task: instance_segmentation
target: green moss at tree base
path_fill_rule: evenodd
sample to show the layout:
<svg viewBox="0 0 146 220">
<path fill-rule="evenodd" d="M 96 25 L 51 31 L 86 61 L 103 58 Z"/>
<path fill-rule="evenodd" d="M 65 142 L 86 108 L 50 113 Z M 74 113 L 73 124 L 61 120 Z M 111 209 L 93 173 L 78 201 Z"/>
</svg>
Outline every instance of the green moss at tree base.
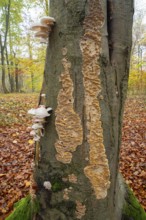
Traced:
<svg viewBox="0 0 146 220">
<path fill-rule="evenodd" d="M 132 191 L 127 187 L 126 186 L 127 190 L 126 200 L 123 210 L 123 215 L 122 220 L 146 220 L 146 213 L 143 208 L 140 204 L 137 199 L 134 195 Z"/>
<path fill-rule="evenodd" d="M 39 205 L 37 201 L 38 200 L 32 200 L 29 194 L 28 196 L 22 199 L 16 203 L 14 205 L 14 211 L 5 219 L 8 220 L 32 220 L 33 216 L 39 211 Z"/>
</svg>

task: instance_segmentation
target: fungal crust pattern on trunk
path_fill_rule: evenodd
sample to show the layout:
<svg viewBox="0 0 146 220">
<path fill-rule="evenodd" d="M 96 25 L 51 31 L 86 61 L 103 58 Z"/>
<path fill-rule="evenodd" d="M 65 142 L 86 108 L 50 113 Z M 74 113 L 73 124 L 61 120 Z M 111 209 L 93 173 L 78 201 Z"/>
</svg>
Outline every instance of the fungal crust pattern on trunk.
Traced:
<svg viewBox="0 0 146 220">
<path fill-rule="evenodd" d="M 72 153 L 76 150 L 77 146 L 81 145 L 83 140 L 83 132 L 80 119 L 78 115 L 75 111 L 73 105 L 74 101 L 73 94 L 74 87 L 73 89 L 73 83 L 70 75 L 71 73 L 71 62 L 69 62 L 66 56 L 64 56 L 62 60 L 62 64 L 64 68 L 64 72 L 61 75 L 60 79 L 62 86 L 62 87 L 58 95 L 58 104 L 55 114 L 56 112 L 56 120 L 55 122 L 56 128 L 59 138 L 55 144 L 56 152 L 57 150 L 56 159 L 59 161 L 66 164 L 70 163 L 72 159 Z M 66 55 L 67 51 L 67 47 L 62 49 L 62 54 Z"/>
<path fill-rule="evenodd" d="M 99 59 L 101 47 L 101 28 L 103 24 L 104 20 L 102 13 L 101 5 L 99 0 L 91 0 L 89 3 L 89 9 L 88 14 L 85 18 L 84 23 L 84 34 L 82 38 L 80 43 L 80 47 L 82 52 L 82 56 L 83 62 L 82 67 L 83 79 L 85 91 L 85 108 L 87 124 L 88 135 L 87 139 L 89 144 L 89 163 L 84 169 L 84 173 L 89 179 L 91 183 L 95 193 L 97 199 L 104 199 L 107 195 L 107 189 L 109 188 L 110 184 L 109 180 L 110 176 L 109 167 L 104 145 L 103 144 L 103 131 L 101 121 L 101 112 L 99 103 L 99 99 L 103 98 L 101 94 L 100 72 L 100 68 Z"/>
</svg>

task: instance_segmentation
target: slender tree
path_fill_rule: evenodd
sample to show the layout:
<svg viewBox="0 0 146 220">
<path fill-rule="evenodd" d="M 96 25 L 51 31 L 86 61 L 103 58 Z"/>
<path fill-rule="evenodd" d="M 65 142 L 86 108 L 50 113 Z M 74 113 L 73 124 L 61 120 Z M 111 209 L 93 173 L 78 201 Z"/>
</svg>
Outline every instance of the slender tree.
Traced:
<svg viewBox="0 0 146 220">
<path fill-rule="evenodd" d="M 22 21 L 21 18 L 22 0 L 2 0 L 0 3 L 0 20 L 1 24 L 0 43 L 1 58 L 2 76 L 2 84 L 3 92 L 7 93 L 8 91 L 8 87 L 10 87 L 10 91 L 13 92 L 14 90 L 14 78 L 12 72 L 13 67 L 14 69 L 13 62 L 13 58 L 14 47 L 15 49 L 18 45 L 18 41 L 19 42 L 18 38 L 20 34 L 20 27 L 18 27 L 18 24 Z M 8 71 L 8 77 L 5 76 Z M 18 10 L 14 10 L 14 7 L 18 8 L 16 9 Z"/>
<path fill-rule="evenodd" d="M 28 34 L 27 37 L 27 44 L 28 48 L 29 58 L 31 60 L 33 60 L 32 47 L 31 43 L 30 34 Z M 34 73 L 32 69 L 31 74 L 31 80 L 32 88 L 32 92 L 34 92 Z"/>
<path fill-rule="evenodd" d="M 5 59 L 5 52 L 7 45 L 7 39 L 9 27 L 10 19 L 10 12 L 11 4 L 11 0 L 8 0 L 8 2 L 2 2 L 2 10 L 5 16 L 4 15 L 5 23 L 5 30 L 3 34 L 4 34 L 3 37 L 1 32 L 0 34 L 0 44 L 1 58 L 2 74 L 2 86 L 4 93 L 8 93 L 8 89 L 6 88 L 6 84 L 5 80 L 6 76 Z"/>
<path fill-rule="evenodd" d="M 38 187 L 37 197 L 40 204 L 40 211 L 36 219 L 51 220 L 71 220 L 75 219 L 90 220 L 120 220 L 123 206 L 124 197 L 118 172 L 119 152 L 120 148 L 122 119 L 124 103 L 126 95 L 129 70 L 129 63 L 131 47 L 133 12 L 133 0 L 119 0 L 65 0 L 61 1 L 55 0 L 50 0 L 50 14 L 55 18 L 56 23 L 50 36 L 47 52 L 44 80 L 46 97 L 46 105 L 52 107 L 53 111 L 51 117 L 47 119 L 45 127 L 45 135 L 40 142 L 41 152 L 40 159 L 35 172 L 35 176 Z M 46 180 L 52 185 L 50 190 L 45 189 L 44 184 Z"/>
</svg>

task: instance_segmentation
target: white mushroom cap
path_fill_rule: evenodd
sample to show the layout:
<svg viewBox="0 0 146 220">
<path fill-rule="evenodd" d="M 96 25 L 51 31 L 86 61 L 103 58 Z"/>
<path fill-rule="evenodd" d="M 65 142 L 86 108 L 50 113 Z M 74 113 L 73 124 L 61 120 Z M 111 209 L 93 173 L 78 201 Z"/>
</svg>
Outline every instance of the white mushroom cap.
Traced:
<svg viewBox="0 0 146 220">
<path fill-rule="evenodd" d="M 42 118 L 34 117 L 34 123 L 44 123 L 45 122 L 44 118 Z"/>
<path fill-rule="evenodd" d="M 56 20 L 52 17 L 48 16 L 45 16 L 41 18 L 40 21 L 43 25 L 54 25 L 55 21 Z"/>
<path fill-rule="evenodd" d="M 46 31 L 46 32 L 50 31 L 50 29 L 47 25 L 39 23 L 35 23 L 31 25 L 30 30 L 35 31 Z M 49 30 L 48 31 L 48 29 L 49 29 Z"/>
<path fill-rule="evenodd" d="M 28 114 L 32 114 L 35 118 L 34 122 L 36 123 L 34 124 L 43 122 L 42 119 L 51 115 L 47 112 L 52 110 L 52 108 L 50 108 L 50 107 L 46 109 L 44 105 L 40 105 L 38 108 L 34 109 L 30 109 L 28 112 Z"/>
<path fill-rule="evenodd" d="M 36 135 L 36 131 L 32 130 L 30 133 L 31 136 L 35 136 Z"/>
<path fill-rule="evenodd" d="M 43 125 L 38 123 L 36 123 L 32 125 L 32 129 L 36 130 L 37 129 L 43 129 Z"/>
<path fill-rule="evenodd" d="M 35 109 L 30 109 L 29 111 L 28 109 L 28 114 L 36 115 L 35 114 Z"/>
<path fill-rule="evenodd" d="M 36 37 L 47 38 L 48 38 L 48 34 L 47 33 L 42 31 L 37 31 L 39 32 L 36 32 L 34 36 Z"/>
<path fill-rule="evenodd" d="M 51 190 L 52 186 L 50 182 L 49 181 L 45 181 L 43 185 L 44 185 L 45 189 L 50 190 Z"/>
<path fill-rule="evenodd" d="M 32 139 L 37 142 L 38 141 L 40 140 L 40 136 L 37 135 Z"/>
<path fill-rule="evenodd" d="M 41 97 L 46 97 L 46 95 L 47 94 L 43 93 L 42 92 Z"/>
<path fill-rule="evenodd" d="M 50 115 L 47 111 L 47 109 L 43 106 L 41 106 L 37 108 L 35 112 L 35 115 L 39 118 L 44 118 L 48 116 L 50 116 Z"/>
<path fill-rule="evenodd" d="M 49 107 L 47 109 L 48 113 L 50 111 L 52 111 L 52 109 L 53 108 Z"/>
</svg>

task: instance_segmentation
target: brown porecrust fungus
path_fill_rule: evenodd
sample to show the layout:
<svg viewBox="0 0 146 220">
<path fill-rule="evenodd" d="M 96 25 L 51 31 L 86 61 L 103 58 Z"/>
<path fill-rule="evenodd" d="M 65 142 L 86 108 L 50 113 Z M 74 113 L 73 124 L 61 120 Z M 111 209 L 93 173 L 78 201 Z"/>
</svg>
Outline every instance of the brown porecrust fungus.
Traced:
<svg viewBox="0 0 146 220">
<path fill-rule="evenodd" d="M 81 123 L 79 116 L 75 111 L 73 105 L 74 101 L 73 92 L 74 89 L 72 80 L 70 75 L 71 73 L 71 64 L 67 59 L 65 56 L 62 60 L 62 64 L 64 68 L 64 70 L 60 77 L 60 79 L 62 86 L 61 90 L 59 92 L 57 100 L 58 103 L 57 108 L 55 112 L 56 116 L 55 124 L 58 135 L 58 139 L 56 143 L 55 142 L 55 147 L 57 152 L 56 159 L 61 162 L 64 163 L 70 163 L 72 159 L 72 153 L 76 150 L 77 146 L 81 145 L 82 144 L 83 134 Z M 67 53 L 67 49 L 63 49 L 66 51 L 65 55 Z"/>
<path fill-rule="evenodd" d="M 110 176 L 109 167 L 108 162 L 103 143 L 103 131 L 101 121 L 101 111 L 99 103 L 97 96 L 101 91 L 101 84 L 99 76 L 100 74 L 100 68 L 99 59 L 101 47 L 101 28 L 104 21 L 104 18 L 103 18 L 100 0 L 90 0 L 89 3 L 89 9 L 88 14 L 85 18 L 84 23 L 84 34 L 82 38 L 80 43 L 80 47 L 82 54 L 83 65 L 82 66 L 83 80 L 85 91 L 85 100 L 86 112 L 88 135 L 87 139 L 89 144 L 90 149 L 89 154 L 89 163 L 84 169 L 84 173 L 89 179 L 91 183 L 95 193 L 97 199 L 102 199 L 106 197 L 107 193 L 107 189 L 109 188 L 110 184 L 109 180 Z"/>
<path fill-rule="evenodd" d="M 69 200 L 69 194 L 72 190 L 72 187 L 68 187 L 70 188 L 65 188 L 63 191 L 63 199 L 65 200 Z"/>
<path fill-rule="evenodd" d="M 76 201 L 76 218 L 78 219 L 82 219 L 82 218 L 85 214 L 86 210 L 86 206 L 81 203 L 80 201 Z"/>
<path fill-rule="evenodd" d="M 68 178 L 70 183 L 77 183 L 77 176 L 75 174 L 71 174 L 67 176 L 69 177 Z"/>
</svg>

